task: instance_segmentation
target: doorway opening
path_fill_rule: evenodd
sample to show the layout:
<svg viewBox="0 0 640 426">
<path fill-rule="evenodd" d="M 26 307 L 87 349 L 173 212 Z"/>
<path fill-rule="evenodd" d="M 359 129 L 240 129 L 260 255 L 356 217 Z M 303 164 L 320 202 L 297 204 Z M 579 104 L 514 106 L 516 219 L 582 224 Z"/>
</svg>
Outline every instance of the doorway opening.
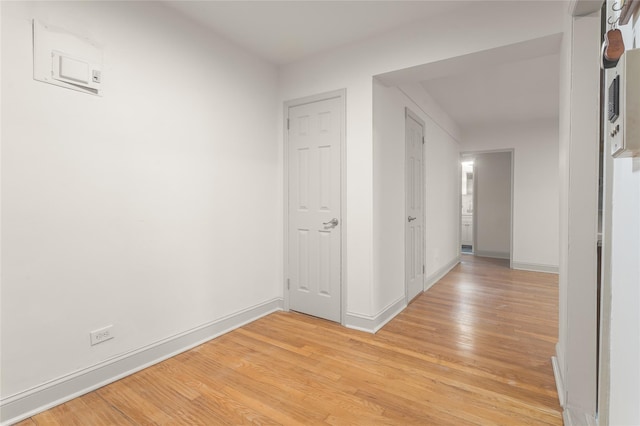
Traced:
<svg viewBox="0 0 640 426">
<path fill-rule="evenodd" d="M 461 253 L 468 253 L 463 246 L 471 246 L 471 252 L 476 256 L 509 260 L 509 268 L 512 268 L 513 242 L 513 165 L 514 149 L 466 152 L 461 155 L 461 171 L 462 175 L 461 198 L 461 213 L 460 217 L 461 229 L 460 239 Z M 463 226 L 466 222 L 470 226 Z"/>
<path fill-rule="evenodd" d="M 472 158 L 466 158 L 461 163 L 461 171 L 462 169 L 461 181 L 461 253 L 468 254 L 473 254 L 474 241 L 473 238 L 473 220 L 474 202 L 473 198 L 474 190 L 474 162 Z"/>
</svg>

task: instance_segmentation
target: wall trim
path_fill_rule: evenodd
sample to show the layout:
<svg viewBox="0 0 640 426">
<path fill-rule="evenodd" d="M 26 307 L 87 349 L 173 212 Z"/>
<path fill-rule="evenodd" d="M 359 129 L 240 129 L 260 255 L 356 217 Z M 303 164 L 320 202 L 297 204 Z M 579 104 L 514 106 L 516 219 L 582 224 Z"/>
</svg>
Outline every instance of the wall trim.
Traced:
<svg viewBox="0 0 640 426">
<path fill-rule="evenodd" d="M 565 408 L 565 391 L 564 384 L 557 356 L 552 356 L 551 359 L 553 370 L 559 401 L 561 407 Z"/>
<path fill-rule="evenodd" d="M 594 416 L 581 409 L 576 408 L 567 403 L 567 395 L 557 355 L 551 358 L 558 396 L 560 404 L 563 410 L 562 414 L 564 426 L 582 425 L 587 426 L 597 426 L 598 422 Z"/>
<path fill-rule="evenodd" d="M 529 271 L 538 272 L 550 273 L 559 274 L 559 267 L 556 265 L 538 264 L 534 263 L 516 262 L 515 261 L 511 264 L 513 269 Z"/>
<path fill-rule="evenodd" d="M 564 426 L 596 426 L 599 424 L 594 417 L 590 414 L 586 413 L 581 410 L 568 407 L 563 410 L 563 420 Z"/>
<path fill-rule="evenodd" d="M 563 426 L 573 426 L 574 424 L 571 416 L 567 410 L 563 410 L 562 414 L 563 420 Z"/>
<path fill-rule="evenodd" d="M 424 288 L 424 292 L 428 290 L 441 279 L 447 274 L 456 266 L 460 263 L 461 259 L 460 255 L 459 255 L 453 259 L 448 263 L 431 274 L 427 277 Z"/>
<path fill-rule="evenodd" d="M 275 298 L 167 338 L 120 355 L 86 368 L 53 380 L 3 399 L 0 403 L 0 425 L 9 425 L 20 421 L 106 385 L 200 345 L 217 337 L 274 312 L 283 310 L 283 298 Z"/>
<path fill-rule="evenodd" d="M 494 258 L 510 260 L 510 253 L 501 252 L 487 251 L 474 250 L 474 252 L 475 256 L 482 257 Z"/>
<path fill-rule="evenodd" d="M 347 311 L 344 325 L 349 328 L 374 334 L 403 310 L 407 305 L 405 295 L 402 296 L 402 297 L 391 303 L 384 308 L 378 313 L 373 315 L 366 315 Z"/>
<path fill-rule="evenodd" d="M 404 294 L 402 297 L 391 303 L 384 308 L 379 313 L 372 315 L 368 315 L 350 312 L 346 312 L 345 326 L 349 328 L 374 334 L 401 312 L 408 306 Z M 451 261 L 426 278 L 424 288 L 422 293 L 430 288 L 443 277 L 460 262 L 460 256 L 458 256 Z"/>
</svg>

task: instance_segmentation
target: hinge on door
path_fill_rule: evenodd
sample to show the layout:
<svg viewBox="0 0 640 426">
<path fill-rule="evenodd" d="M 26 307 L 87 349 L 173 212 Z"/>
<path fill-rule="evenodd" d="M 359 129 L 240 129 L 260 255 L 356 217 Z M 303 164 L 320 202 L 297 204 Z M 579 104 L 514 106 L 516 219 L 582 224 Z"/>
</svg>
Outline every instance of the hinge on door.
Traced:
<svg viewBox="0 0 640 426">
<path fill-rule="evenodd" d="M 291 289 L 290 288 L 290 279 L 287 279 L 287 290 Z"/>
<path fill-rule="evenodd" d="M 291 119 L 287 118 L 287 130 L 291 129 L 290 128 L 290 120 Z"/>
<path fill-rule="evenodd" d="M 423 135 L 422 140 L 423 145 L 425 143 L 425 139 Z"/>
<path fill-rule="evenodd" d="M 422 271 L 424 275 L 425 271 L 425 266 L 424 264 L 422 268 L 423 271 Z"/>
</svg>

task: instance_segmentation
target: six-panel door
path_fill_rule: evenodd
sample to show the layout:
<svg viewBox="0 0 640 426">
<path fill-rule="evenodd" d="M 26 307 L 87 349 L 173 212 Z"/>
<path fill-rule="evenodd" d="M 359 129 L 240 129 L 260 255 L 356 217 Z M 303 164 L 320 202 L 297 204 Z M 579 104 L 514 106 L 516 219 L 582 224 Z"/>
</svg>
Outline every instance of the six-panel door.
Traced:
<svg viewBox="0 0 640 426">
<path fill-rule="evenodd" d="M 341 183 L 342 99 L 337 97 L 305 104 L 289 107 L 288 152 L 289 163 L 288 196 L 288 239 L 289 299 L 290 309 L 330 320 L 339 322 L 341 314 Z"/>
<path fill-rule="evenodd" d="M 407 302 L 411 300 L 424 290 L 424 285 L 424 214 L 423 136 L 424 132 L 422 124 L 415 119 L 411 114 L 407 113 L 406 118 L 406 187 L 405 191 L 406 203 L 405 242 L 405 271 Z"/>
</svg>

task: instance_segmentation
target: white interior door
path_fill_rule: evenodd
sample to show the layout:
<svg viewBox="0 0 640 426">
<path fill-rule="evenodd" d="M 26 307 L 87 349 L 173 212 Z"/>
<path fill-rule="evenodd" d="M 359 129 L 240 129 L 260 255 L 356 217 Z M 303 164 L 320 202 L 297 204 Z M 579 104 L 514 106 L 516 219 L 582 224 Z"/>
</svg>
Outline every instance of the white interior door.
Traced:
<svg viewBox="0 0 640 426">
<path fill-rule="evenodd" d="M 406 130 L 405 134 L 406 142 L 406 190 L 405 255 L 405 271 L 407 303 L 424 290 L 424 193 L 423 146 L 424 142 L 423 135 L 423 125 L 421 120 L 407 109 L 406 118 Z"/>
<path fill-rule="evenodd" d="M 341 318 L 341 157 L 343 109 L 343 97 L 335 97 L 288 107 L 288 269 L 289 309 L 338 322 Z"/>
</svg>

